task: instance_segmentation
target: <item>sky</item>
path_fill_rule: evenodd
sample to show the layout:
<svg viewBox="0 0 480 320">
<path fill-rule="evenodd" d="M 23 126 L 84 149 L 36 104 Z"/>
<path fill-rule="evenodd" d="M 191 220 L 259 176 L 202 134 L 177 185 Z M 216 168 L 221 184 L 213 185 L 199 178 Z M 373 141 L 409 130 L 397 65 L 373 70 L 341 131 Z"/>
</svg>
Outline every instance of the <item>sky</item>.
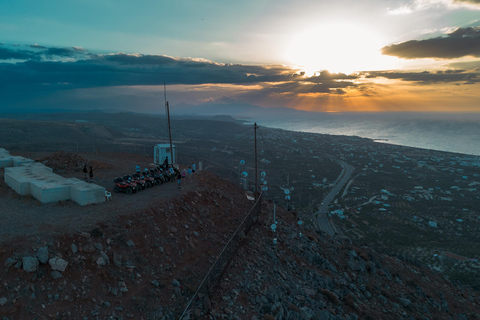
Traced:
<svg viewBox="0 0 480 320">
<path fill-rule="evenodd" d="M 114 0 L 38 1 L 17 0 L 0 2 L 0 112 L 34 109 L 122 110 L 140 112 L 163 110 L 165 83 L 170 106 L 214 104 L 249 104 L 267 108 L 284 107 L 301 110 L 326 112 L 405 111 L 480 113 L 480 0 L 254 0 L 232 1 L 209 0 L 195 1 Z"/>
</svg>

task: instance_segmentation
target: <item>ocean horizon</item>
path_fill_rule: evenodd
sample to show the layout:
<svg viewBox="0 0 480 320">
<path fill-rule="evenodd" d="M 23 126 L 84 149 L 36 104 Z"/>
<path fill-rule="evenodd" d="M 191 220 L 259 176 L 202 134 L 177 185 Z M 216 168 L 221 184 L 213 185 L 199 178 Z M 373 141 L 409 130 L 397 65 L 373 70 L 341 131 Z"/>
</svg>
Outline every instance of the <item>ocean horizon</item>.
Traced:
<svg viewBox="0 0 480 320">
<path fill-rule="evenodd" d="M 480 113 L 475 114 L 455 113 L 317 113 L 308 113 L 308 115 L 299 115 L 291 117 L 271 116 L 260 117 L 257 121 L 257 125 L 294 131 L 336 135 L 355 136 L 372 139 L 379 142 L 412 147 L 480 156 Z"/>
</svg>

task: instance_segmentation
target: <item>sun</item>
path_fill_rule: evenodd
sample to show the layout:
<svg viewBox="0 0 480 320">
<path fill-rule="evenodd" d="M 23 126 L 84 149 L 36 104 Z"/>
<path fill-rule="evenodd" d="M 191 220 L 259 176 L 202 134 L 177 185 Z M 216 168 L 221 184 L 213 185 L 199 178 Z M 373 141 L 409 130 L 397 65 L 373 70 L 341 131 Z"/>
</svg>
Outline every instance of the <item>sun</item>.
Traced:
<svg viewBox="0 0 480 320">
<path fill-rule="evenodd" d="M 296 34 L 291 40 L 286 51 L 286 60 L 291 63 L 305 70 L 307 75 L 311 75 L 321 70 L 327 70 L 331 72 L 341 72 L 349 74 L 356 71 L 368 71 L 392 68 L 394 63 L 392 57 L 381 56 L 380 49 L 386 44 L 379 33 L 368 27 L 350 22 L 329 22 L 313 26 Z"/>
</svg>

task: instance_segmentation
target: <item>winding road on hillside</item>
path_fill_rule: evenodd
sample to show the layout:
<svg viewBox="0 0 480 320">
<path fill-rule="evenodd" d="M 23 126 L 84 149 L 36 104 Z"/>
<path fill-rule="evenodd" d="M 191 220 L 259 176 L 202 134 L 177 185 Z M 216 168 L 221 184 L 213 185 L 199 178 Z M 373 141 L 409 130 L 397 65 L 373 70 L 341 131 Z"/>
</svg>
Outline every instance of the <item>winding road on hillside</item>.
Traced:
<svg viewBox="0 0 480 320">
<path fill-rule="evenodd" d="M 335 233 L 331 226 L 329 222 L 328 215 L 328 208 L 330 203 L 340 191 L 343 187 L 349 180 L 354 170 L 354 167 L 345 162 L 338 160 L 334 160 L 342 166 L 342 171 L 328 195 L 323 199 L 322 203 L 318 206 L 318 210 L 315 214 L 317 218 L 317 224 L 320 229 L 330 235 L 333 236 Z"/>
</svg>

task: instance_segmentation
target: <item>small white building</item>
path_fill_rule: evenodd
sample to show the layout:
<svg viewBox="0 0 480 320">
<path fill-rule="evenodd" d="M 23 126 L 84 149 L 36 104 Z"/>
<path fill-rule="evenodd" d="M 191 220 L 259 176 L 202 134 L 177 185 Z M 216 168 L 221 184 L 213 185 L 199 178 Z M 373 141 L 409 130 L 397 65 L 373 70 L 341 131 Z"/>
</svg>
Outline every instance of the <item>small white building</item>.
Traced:
<svg viewBox="0 0 480 320">
<path fill-rule="evenodd" d="M 168 163 L 171 164 L 175 164 L 177 159 L 176 158 L 176 149 L 175 145 L 172 145 L 173 151 L 173 162 L 171 158 L 172 154 L 170 148 L 170 144 L 156 144 L 154 148 L 154 163 L 159 165 L 164 163 L 165 159 L 168 158 Z"/>
</svg>

